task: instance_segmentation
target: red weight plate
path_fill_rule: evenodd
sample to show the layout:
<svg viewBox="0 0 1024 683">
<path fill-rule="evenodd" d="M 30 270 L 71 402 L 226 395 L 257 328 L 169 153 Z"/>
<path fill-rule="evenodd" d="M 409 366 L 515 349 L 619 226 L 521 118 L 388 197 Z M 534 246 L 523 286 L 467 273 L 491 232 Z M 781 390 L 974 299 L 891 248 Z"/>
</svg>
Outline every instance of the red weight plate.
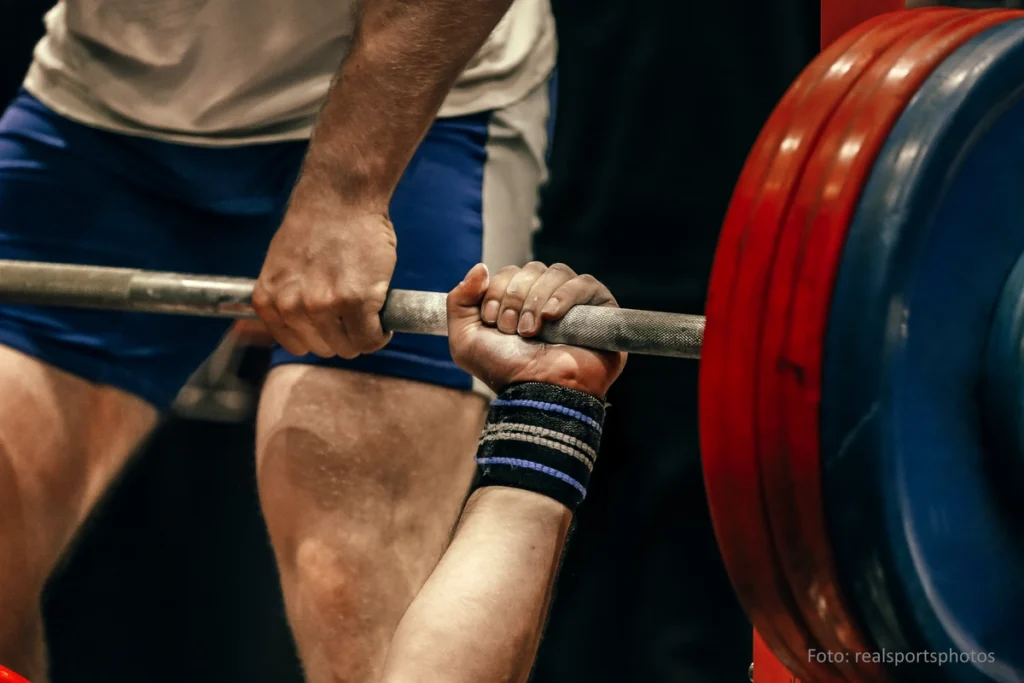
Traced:
<svg viewBox="0 0 1024 683">
<path fill-rule="evenodd" d="M 816 141 L 812 135 L 803 157 L 790 167 L 778 164 L 763 184 L 762 192 L 749 224 L 741 270 L 734 278 L 738 290 L 768 296 L 767 281 L 773 267 L 774 250 L 778 241 L 778 229 L 792 199 L 803 170 L 802 166 Z M 773 621 L 786 620 L 800 624 L 810 636 L 797 642 L 791 641 L 788 647 L 801 653 L 812 680 L 822 680 L 834 674 L 836 668 L 849 680 L 863 680 L 863 670 L 852 661 L 841 659 L 832 659 L 833 666 L 809 656 L 809 649 L 842 651 L 834 632 L 818 629 L 828 641 L 823 643 L 811 629 L 798 604 L 789 601 L 789 611 L 772 614 Z M 759 377 L 764 372 L 759 369 L 756 348 L 764 321 L 764 307 L 750 315 L 737 313 L 737 300 L 730 307 L 731 315 L 743 317 L 731 319 L 729 337 L 735 348 L 744 349 L 739 339 L 752 340 L 755 346 L 753 355 L 740 358 L 740 372 L 746 371 L 756 401 Z M 947 11 L 914 14 L 901 29 L 916 35 L 961 14 Z M 834 65 L 834 69 L 847 71 L 860 65 L 870 64 L 880 51 L 869 44 L 862 55 L 848 54 L 844 60 Z M 762 497 L 764 493 L 764 474 L 759 463 L 760 446 L 756 432 L 751 443 L 747 443 L 748 456 L 754 464 L 750 475 L 761 477 Z M 814 104 L 830 106 L 832 112 L 845 91 L 840 91 L 831 98 L 821 97 L 817 103 L 809 101 L 801 113 L 811 110 Z M 777 226 L 771 233 L 765 226 Z M 770 525 L 762 519 L 762 523 L 772 532 Z M 901 33 L 892 33 L 890 41 Z M 776 547 L 776 561 L 781 561 Z M 751 421 L 748 428 L 755 429 Z M 754 305 L 760 304 L 755 297 Z M 750 419 L 755 419 L 753 410 Z"/>
<path fill-rule="evenodd" d="M 27 680 L 5 667 L 0 666 L 0 683 L 29 683 Z"/>
<path fill-rule="evenodd" d="M 864 21 L 879 15 L 900 10 L 905 7 L 905 0 L 858 0 L 854 2 L 847 0 L 821 0 L 820 6 L 821 26 L 821 44 L 824 48 L 852 28 Z"/>
<path fill-rule="evenodd" d="M 825 526 L 817 452 L 813 463 L 793 462 L 795 456 L 785 437 L 782 416 L 786 410 L 780 386 L 781 377 L 802 370 L 789 366 L 782 349 L 792 315 L 793 293 L 805 255 L 803 249 L 825 179 L 838 156 L 849 152 L 837 144 L 836 120 L 849 107 L 844 103 L 829 123 L 802 176 L 775 255 L 762 336 L 758 432 L 762 473 L 772 530 L 781 564 L 809 628 L 825 650 L 849 653 L 868 650 L 867 641 L 856 626 L 839 587 Z M 944 17 L 941 25 L 930 30 L 921 26 L 894 43 L 858 82 L 853 92 L 870 92 L 893 67 L 902 62 L 915 45 L 961 35 L 967 27 L 989 20 L 972 12 L 952 18 Z M 853 656 L 851 664 L 860 679 L 876 680 L 883 676 L 880 667 L 862 664 Z M 852 187 L 859 180 L 846 178 L 845 183 Z M 789 428 L 807 429 L 807 423 Z M 884 138 L 889 128 L 877 132 Z"/>
<path fill-rule="evenodd" d="M 727 385 L 719 369 L 725 365 L 719 359 L 726 351 L 719 340 L 727 339 L 728 312 L 716 303 L 727 304 L 731 294 L 732 275 L 740 259 L 740 241 L 767 174 L 782 147 L 797 109 L 849 47 L 871 30 L 869 25 L 835 45 L 801 74 L 783 98 L 764 127 L 741 173 L 719 241 L 707 307 L 708 323 L 702 350 L 700 411 L 703 460 L 708 498 L 719 546 L 733 584 L 747 612 L 767 644 L 792 671 L 806 678 L 805 658 L 787 644 L 800 638 L 804 630 L 800 625 L 783 623 L 776 628 L 769 615 L 787 611 L 785 582 L 777 566 L 767 530 L 758 524 L 762 507 L 759 481 L 750 474 L 748 460 L 728 457 L 741 452 L 724 450 L 719 433 Z M 737 509 L 745 514 L 735 516 Z"/>
<path fill-rule="evenodd" d="M 903 33 L 921 22 L 942 20 L 962 10 L 938 9 L 922 12 L 906 12 L 880 17 L 850 32 L 812 63 L 786 94 L 765 127 L 741 175 L 722 231 L 711 281 L 707 309 L 708 323 L 702 357 L 700 388 L 702 441 L 706 484 L 716 534 L 734 587 L 753 622 L 766 642 L 792 671 L 809 679 L 808 650 L 820 648 L 810 636 L 781 572 L 769 529 L 759 476 L 754 421 L 756 405 L 756 363 L 767 278 L 781 221 L 815 140 L 839 103 L 872 61 Z M 836 680 L 836 673 L 829 671 L 814 680 Z"/>
<path fill-rule="evenodd" d="M 949 54 L 976 35 L 994 25 L 1021 15 L 1017 12 L 998 10 L 964 14 L 928 31 L 915 30 L 894 43 L 861 78 L 828 123 L 802 177 L 776 252 L 766 309 L 762 342 L 758 432 L 766 499 L 778 556 L 795 598 L 812 633 L 826 649 L 846 652 L 865 651 L 869 643 L 857 626 L 840 587 L 826 525 L 821 485 L 818 425 L 822 355 L 829 302 L 849 221 L 875 158 L 900 113 L 924 81 Z M 882 675 L 878 669 L 860 665 L 860 680 L 878 680 Z"/>
</svg>

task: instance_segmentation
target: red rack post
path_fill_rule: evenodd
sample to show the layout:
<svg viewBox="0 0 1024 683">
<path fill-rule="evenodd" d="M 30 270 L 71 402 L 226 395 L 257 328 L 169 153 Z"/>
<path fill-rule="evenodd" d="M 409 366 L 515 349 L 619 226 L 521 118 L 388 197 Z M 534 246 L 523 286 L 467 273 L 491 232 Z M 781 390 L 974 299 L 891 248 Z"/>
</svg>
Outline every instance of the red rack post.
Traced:
<svg viewBox="0 0 1024 683">
<path fill-rule="evenodd" d="M 755 631 L 754 636 L 754 654 L 753 673 L 755 683 L 799 683 L 801 682 L 782 665 Z"/>
</svg>

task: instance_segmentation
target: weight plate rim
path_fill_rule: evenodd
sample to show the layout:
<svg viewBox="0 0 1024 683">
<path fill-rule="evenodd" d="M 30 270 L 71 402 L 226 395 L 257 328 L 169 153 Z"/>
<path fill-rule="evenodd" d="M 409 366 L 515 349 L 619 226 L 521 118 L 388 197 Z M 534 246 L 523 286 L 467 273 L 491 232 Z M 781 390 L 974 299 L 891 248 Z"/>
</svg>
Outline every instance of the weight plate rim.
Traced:
<svg viewBox="0 0 1024 683">
<path fill-rule="evenodd" d="M 803 176 L 789 216 L 786 231 L 777 253 L 762 349 L 763 387 L 760 403 L 761 457 L 775 460 L 765 463 L 765 490 L 780 558 L 797 602 L 812 630 L 829 650 L 849 653 L 870 651 L 872 641 L 840 580 L 827 527 L 819 463 L 816 414 L 818 392 L 803 385 L 808 375 L 817 375 L 821 360 L 789 354 L 794 332 L 820 347 L 824 338 L 824 317 L 827 310 L 829 277 L 838 264 L 822 268 L 823 232 L 843 232 L 844 225 L 829 224 L 829 198 L 835 199 L 837 185 L 852 207 L 866 180 L 871 166 L 866 164 L 858 175 L 844 171 L 849 129 L 854 128 L 865 106 L 872 107 L 892 68 L 902 63 L 918 67 L 906 76 L 918 82 L 897 94 L 897 111 L 912 99 L 918 86 L 955 48 L 1000 19 L 990 13 L 965 12 L 943 17 L 923 34 L 913 31 L 898 39 L 856 84 L 829 123 Z M 897 113 L 883 126 L 872 126 L 872 133 L 879 137 L 876 149 L 860 151 L 872 160 L 897 119 Z M 884 676 L 880 666 L 861 661 L 858 680 L 876 680 Z M 938 43 L 951 46 L 927 59 L 928 46 Z M 807 307 L 806 293 L 811 292 L 821 310 Z M 770 443 L 777 444 L 773 459 Z"/>
<path fill-rule="evenodd" d="M 701 430 L 705 463 L 705 478 L 714 527 L 730 578 L 753 622 L 779 657 L 798 674 L 807 678 L 806 652 L 816 644 L 789 603 L 788 586 L 783 582 L 768 524 L 761 513 L 763 501 L 755 454 L 749 449 L 743 452 L 727 447 L 721 449 L 722 435 L 733 433 L 735 425 L 726 419 L 729 414 L 721 402 L 727 398 L 716 388 L 723 385 L 720 379 L 732 366 L 725 351 L 718 359 L 717 332 L 728 342 L 734 333 L 737 306 L 730 305 L 734 292 L 733 282 L 740 260 L 739 244 L 749 233 L 749 226 L 768 178 L 778 159 L 780 144 L 799 121 L 796 109 L 826 75 L 842 78 L 845 74 L 832 68 L 859 40 L 870 40 L 873 31 L 889 25 L 913 21 L 923 12 L 904 12 L 875 19 L 844 37 L 810 65 L 790 89 L 762 131 L 738 182 L 721 235 L 710 287 L 708 308 L 710 336 L 706 336 L 701 369 Z M 811 126 L 816 135 L 828 120 L 826 115 Z M 841 92 L 833 96 L 828 111 L 839 104 Z M 743 510 L 737 511 L 736 499 L 743 499 Z M 736 467 L 746 470 L 744 481 Z M 744 513 L 743 521 L 732 516 Z M 727 303 L 723 312 L 719 308 L 723 301 Z M 934 12 L 948 12 L 953 10 L 930 10 Z"/>
<path fill-rule="evenodd" d="M 782 351 L 790 326 L 795 287 L 802 281 L 797 271 L 803 263 L 798 257 L 808 236 L 801 218 L 808 218 L 807 226 L 813 226 L 814 211 L 819 205 L 815 200 L 826 187 L 830 162 L 844 150 L 834 144 L 838 117 L 845 117 L 862 92 L 874 92 L 881 78 L 921 40 L 957 25 L 972 16 L 966 9 L 918 15 L 891 36 L 888 46 L 876 54 L 844 97 L 825 126 L 812 151 L 790 205 L 772 263 L 758 365 L 758 453 L 768 517 L 782 568 L 801 614 L 824 651 L 850 653 L 842 669 L 850 681 L 885 680 L 884 669 L 852 654 L 871 650 L 867 632 L 859 624 L 839 584 L 826 529 L 816 447 L 803 453 L 803 460 L 792 458 L 787 431 L 791 426 L 784 409 L 781 375 L 792 376 L 790 369 L 799 367 L 788 363 Z M 843 189 L 859 189 L 862 179 L 847 178 Z M 815 431 L 810 420 L 796 426 L 806 433 Z M 803 439 L 804 443 L 816 444 L 813 433 Z"/>
<path fill-rule="evenodd" d="M 971 17 L 970 12 L 963 11 L 920 19 L 912 28 L 894 37 L 888 48 L 872 62 L 830 119 L 809 160 L 786 218 L 786 224 L 774 258 L 761 349 L 758 416 L 759 448 L 768 512 L 780 560 L 796 601 L 810 629 L 828 652 L 854 653 L 871 651 L 870 639 L 857 620 L 840 585 L 826 527 L 817 452 L 816 425 L 805 416 L 795 424 L 786 410 L 784 380 L 803 375 L 803 367 L 785 356 L 784 349 L 800 312 L 796 304 L 798 286 L 806 284 L 800 272 L 806 261 L 814 262 L 814 239 L 822 228 L 817 219 L 835 162 L 844 151 L 839 138 L 865 97 L 874 92 L 893 66 L 906 58 L 915 45 L 942 32 L 949 32 Z M 882 668 L 854 657 L 848 668 L 853 670 L 852 680 L 877 680 L 885 678 Z M 844 177 L 842 190 L 858 193 L 865 177 Z M 795 440 L 789 432 L 795 428 L 801 432 Z"/>
<path fill-rule="evenodd" d="M 999 89 L 1000 78 L 1010 81 L 1024 66 L 1024 13 L 975 37 L 944 62 L 900 119 L 891 144 L 887 144 L 880 155 L 891 164 L 875 167 L 847 239 L 854 246 L 844 255 L 833 300 L 834 309 L 866 313 L 856 321 L 859 337 L 857 343 L 841 338 L 852 326 L 837 313 L 829 318 L 824 386 L 825 396 L 843 395 L 848 403 L 863 403 L 863 397 L 852 394 L 836 358 L 855 361 L 864 391 L 875 385 L 875 407 L 853 433 L 843 427 L 833 414 L 840 406 L 822 412 L 826 485 L 839 491 L 850 470 L 841 470 L 852 443 L 873 444 L 879 457 L 857 463 L 864 476 L 872 478 L 881 491 L 894 494 L 908 485 L 893 450 L 897 430 L 891 408 L 899 404 L 891 394 L 895 363 L 904 345 L 905 321 L 865 309 L 866 287 L 878 297 L 875 303 L 901 301 L 895 296 L 908 293 L 910 274 L 893 275 L 898 272 L 888 259 L 906 264 L 909 250 L 916 254 L 933 223 L 934 207 L 917 208 L 923 187 L 935 192 L 956 170 L 954 161 L 966 158 L 965 149 L 980 142 L 972 138 L 1015 91 L 1009 85 Z M 887 570 L 889 578 L 914 576 L 919 569 L 905 544 L 910 540 L 902 535 L 900 510 L 877 506 L 882 521 L 832 512 L 830 518 L 841 554 L 856 560 L 859 549 L 862 565 L 849 582 Z M 885 605 L 898 611 L 911 638 L 929 649 L 940 649 L 944 643 L 958 646 L 949 632 L 938 638 L 936 630 L 928 631 L 928 617 L 913 608 L 910 593 L 926 596 L 925 586 L 898 581 L 891 586 L 876 580 L 867 586 L 854 584 L 859 594 L 877 590 L 887 593 Z M 851 277 L 850 272 L 866 254 L 873 254 L 881 267 L 867 279 Z M 900 243 L 883 251 L 884 240 L 871 240 L 870 224 L 886 215 L 885 236 Z M 966 669 L 959 680 L 991 680 L 977 668 Z M 879 346 L 872 360 L 854 347 L 870 344 Z M 871 619 L 884 622 L 885 614 L 870 614 L 874 603 L 865 603 Z M 853 538 L 845 536 L 855 520 L 858 533 Z M 949 113 L 944 117 L 926 115 L 937 110 Z M 869 550 L 872 555 L 869 569 L 863 557 Z M 898 182 L 901 192 L 889 191 Z"/>
</svg>

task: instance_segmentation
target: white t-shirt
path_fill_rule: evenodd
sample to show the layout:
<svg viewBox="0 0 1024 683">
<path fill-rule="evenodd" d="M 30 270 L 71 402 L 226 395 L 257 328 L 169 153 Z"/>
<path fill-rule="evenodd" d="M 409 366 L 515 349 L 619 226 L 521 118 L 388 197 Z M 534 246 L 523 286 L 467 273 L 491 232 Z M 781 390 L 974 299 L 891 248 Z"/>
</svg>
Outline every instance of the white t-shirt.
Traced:
<svg viewBox="0 0 1024 683">
<path fill-rule="evenodd" d="M 36 47 L 35 58 L 25 82 L 26 89 L 59 114 L 88 125 L 129 134 L 198 145 L 232 145 L 308 138 L 325 94 L 352 42 L 357 0 L 62 0 L 46 17 L 47 34 Z M 548 0 L 516 0 L 481 50 L 473 59 L 442 106 L 440 116 L 454 116 L 501 108 L 519 100 L 545 80 L 554 66 L 556 50 L 554 24 Z"/>
</svg>

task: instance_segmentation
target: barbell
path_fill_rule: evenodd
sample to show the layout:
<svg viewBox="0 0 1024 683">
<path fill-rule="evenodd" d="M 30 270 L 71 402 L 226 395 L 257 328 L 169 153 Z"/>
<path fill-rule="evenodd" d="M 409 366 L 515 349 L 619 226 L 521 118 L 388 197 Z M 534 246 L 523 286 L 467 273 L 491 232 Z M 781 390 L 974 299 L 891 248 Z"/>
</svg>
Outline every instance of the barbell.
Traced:
<svg viewBox="0 0 1024 683">
<path fill-rule="evenodd" d="M 242 319 L 257 318 L 250 302 L 255 282 L 251 279 L 148 271 L 137 269 L 5 260 L 0 260 L 0 302 Z M 603 350 L 682 358 L 699 358 L 705 322 L 702 316 L 590 306 L 576 306 L 561 320 L 546 324 L 538 335 L 541 341 Z M 447 336 L 445 293 L 393 289 L 389 292 L 381 316 L 384 329 L 394 332 L 440 336 Z"/>
<path fill-rule="evenodd" d="M 716 536 L 735 591 L 766 645 L 804 683 L 904 680 L 1010 683 L 1024 681 L 1024 385 L 1024 12 L 933 9 L 895 12 L 864 23 L 831 45 L 799 76 L 770 117 L 744 166 L 723 225 L 703 317 L 579 306 L 540 333 L 542 341 L 700 360 L 700 419 L 704 474 Z M 1 261 L 0 302 L 251 318 L 252 280 L 72 265 Z M 385 328 L 402 333 L 445 334 L 444 294 L 392 290 L 382 313 Z"/>
</svg>

